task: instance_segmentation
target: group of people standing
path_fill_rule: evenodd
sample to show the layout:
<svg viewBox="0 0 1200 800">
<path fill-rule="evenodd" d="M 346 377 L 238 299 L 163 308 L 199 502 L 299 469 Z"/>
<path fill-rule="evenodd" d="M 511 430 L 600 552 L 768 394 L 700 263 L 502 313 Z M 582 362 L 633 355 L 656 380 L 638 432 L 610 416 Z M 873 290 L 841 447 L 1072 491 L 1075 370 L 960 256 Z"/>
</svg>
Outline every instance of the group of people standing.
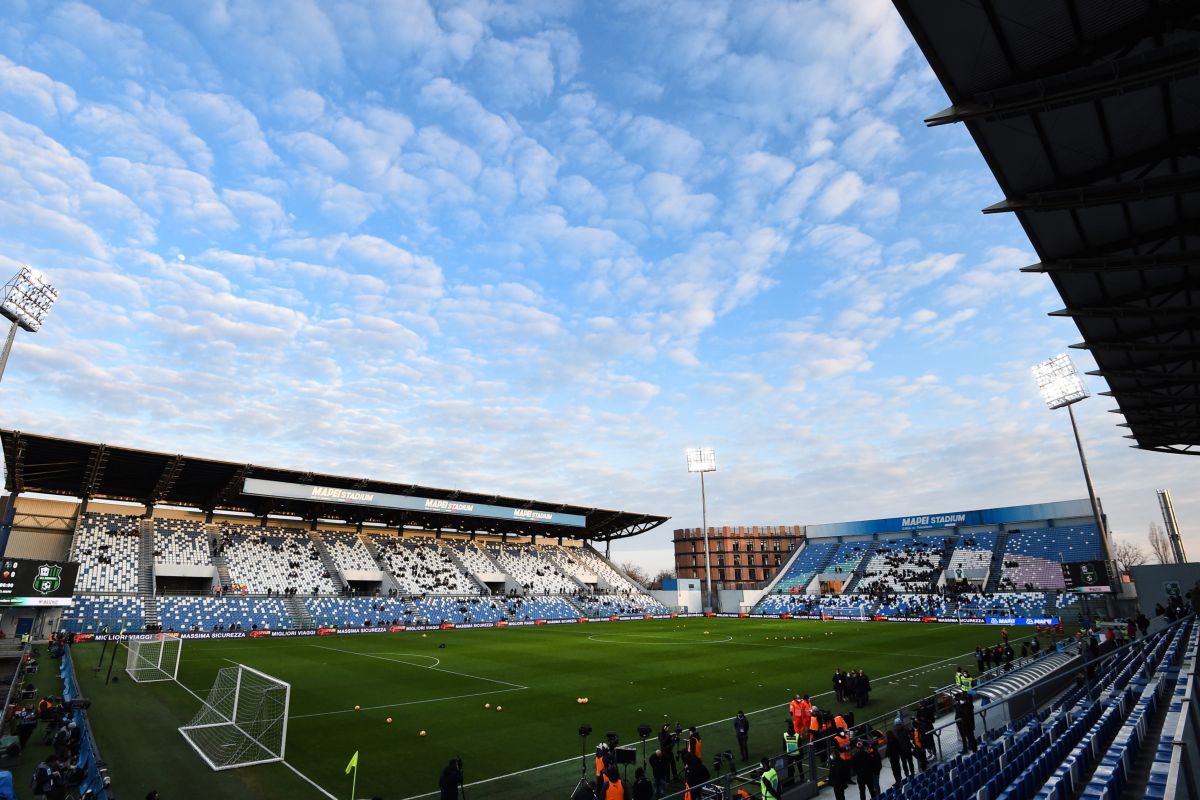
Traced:
<svg viewBox="0 0 1200 800">
<path fill-rule="evenodd" d="M 863 708 L 868 704 L 871 687 L 869 678 L 862 669 L 846 671 L 836 670 L 832 678 L 832 688 L 839 703 L 855 703 L 856 708 Z"/>
</svg>

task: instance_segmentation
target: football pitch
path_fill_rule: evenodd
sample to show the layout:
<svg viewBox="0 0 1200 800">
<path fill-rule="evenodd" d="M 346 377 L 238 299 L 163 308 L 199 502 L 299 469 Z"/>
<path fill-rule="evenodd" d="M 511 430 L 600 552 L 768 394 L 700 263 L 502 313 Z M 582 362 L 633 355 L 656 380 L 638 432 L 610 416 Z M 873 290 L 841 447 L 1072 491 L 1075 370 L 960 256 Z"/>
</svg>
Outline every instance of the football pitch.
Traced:
<svg viewBox="0 0 1200 800">
<path fill-rule="evenodd" d="M 89 715 L 117 793 L 136 798 L 155 788 L 166 797 L 247 797 L 294 800 L 350 797 L 351 779 L 344 771 L 353 752 L 360 751 L 356 797 L 402 800 L 437 796 L 437 779 L 448 758 L 462 756 L 468 798 L 567 798 L 581 773 L 579 726 L 585 722 L 595 730 L 587 742 L 589 777 L 592 751 L 608 730 L 617 731 L 622 744 L 640 743 L 639 724 L 697 726 L 704 739 L 705 762 L 724 749 L 737 750 L 730 719 L 740 708 L 751 718 L 750 749 L 753 758 L 781 751 L 786 705 L 794 693 L 810 693 L 819 706 L 836 709 L 829 682 L 834 669 L 864 669 L 872 680 L 871 706 L 858 714 L 859 721 L 882 714 L 952 682 L 955 665 L 973 666 L 972 649 L 998 639 L 998 629 L 978 625 L 822 622 L 789 620 L 680 619 L 494 629 L 251 640 L 184 642 L 178 682 L 136 684 L 123 673 L 125 647 L 119 648 L 113 682 L 105 685 L 98 643 L 78 645 L 72 651 L 82 692 L 93 701 Z M 242 663 L 292 684 L 285 762 L 217 772 L 210 770 L 176 730 L 193 718 L 220 668 Z"/>
</svg>

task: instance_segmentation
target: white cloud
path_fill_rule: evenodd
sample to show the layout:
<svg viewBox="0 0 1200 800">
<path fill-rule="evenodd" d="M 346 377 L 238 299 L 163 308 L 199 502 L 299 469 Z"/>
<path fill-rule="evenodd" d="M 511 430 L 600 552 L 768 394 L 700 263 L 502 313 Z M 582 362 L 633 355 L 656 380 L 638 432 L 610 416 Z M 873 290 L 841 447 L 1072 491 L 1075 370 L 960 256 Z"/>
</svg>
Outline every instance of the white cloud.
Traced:
<svg viewBox="0 0 1200 800">
<path fill-rule="evenodd" d="M 54 80 L 47 75 L 17 64 L 0 54 L 0 98 L 5 98 L 18 107 L 32 108 L 42 119 L 69 115 L 77 108 L 78 102 L 74 91 L 67 85 Z"/>
</svg>

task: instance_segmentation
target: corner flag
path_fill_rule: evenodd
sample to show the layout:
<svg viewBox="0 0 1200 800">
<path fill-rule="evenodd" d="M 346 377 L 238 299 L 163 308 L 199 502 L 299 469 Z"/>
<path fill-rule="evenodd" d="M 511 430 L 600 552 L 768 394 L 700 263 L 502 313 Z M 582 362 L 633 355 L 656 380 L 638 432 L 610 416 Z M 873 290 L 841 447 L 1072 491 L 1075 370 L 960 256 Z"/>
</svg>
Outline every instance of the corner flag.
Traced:
<svg viewBox="0 0 1200 800">
<path fill-rule="evenodd" d="M 357 771 L 359 751 L 356 751 L 351 758 L 345 770 L 345 774 L 350 774 L 353 769 L 351 800 L 354 800 L 356 793 L 356 789 Z"/>
</svg>

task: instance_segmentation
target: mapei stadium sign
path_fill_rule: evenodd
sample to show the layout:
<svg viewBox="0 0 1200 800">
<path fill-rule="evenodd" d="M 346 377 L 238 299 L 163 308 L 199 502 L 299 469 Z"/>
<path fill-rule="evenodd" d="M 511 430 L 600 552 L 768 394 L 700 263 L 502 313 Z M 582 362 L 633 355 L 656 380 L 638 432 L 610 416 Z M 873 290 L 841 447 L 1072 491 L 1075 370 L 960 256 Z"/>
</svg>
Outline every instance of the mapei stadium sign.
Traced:
<svg viewBox="0 0 1200 800">
<path fill-rule="evenodd" d="M 490 505 L 470 502 L 381 493 L 369 491 L 290 483 L 252 478 L 246 478 L 242 494 L 290 499 L 407 510 L 541 523 L 585 528 L 586 518 L 580 515 Z"/>
</svg>

